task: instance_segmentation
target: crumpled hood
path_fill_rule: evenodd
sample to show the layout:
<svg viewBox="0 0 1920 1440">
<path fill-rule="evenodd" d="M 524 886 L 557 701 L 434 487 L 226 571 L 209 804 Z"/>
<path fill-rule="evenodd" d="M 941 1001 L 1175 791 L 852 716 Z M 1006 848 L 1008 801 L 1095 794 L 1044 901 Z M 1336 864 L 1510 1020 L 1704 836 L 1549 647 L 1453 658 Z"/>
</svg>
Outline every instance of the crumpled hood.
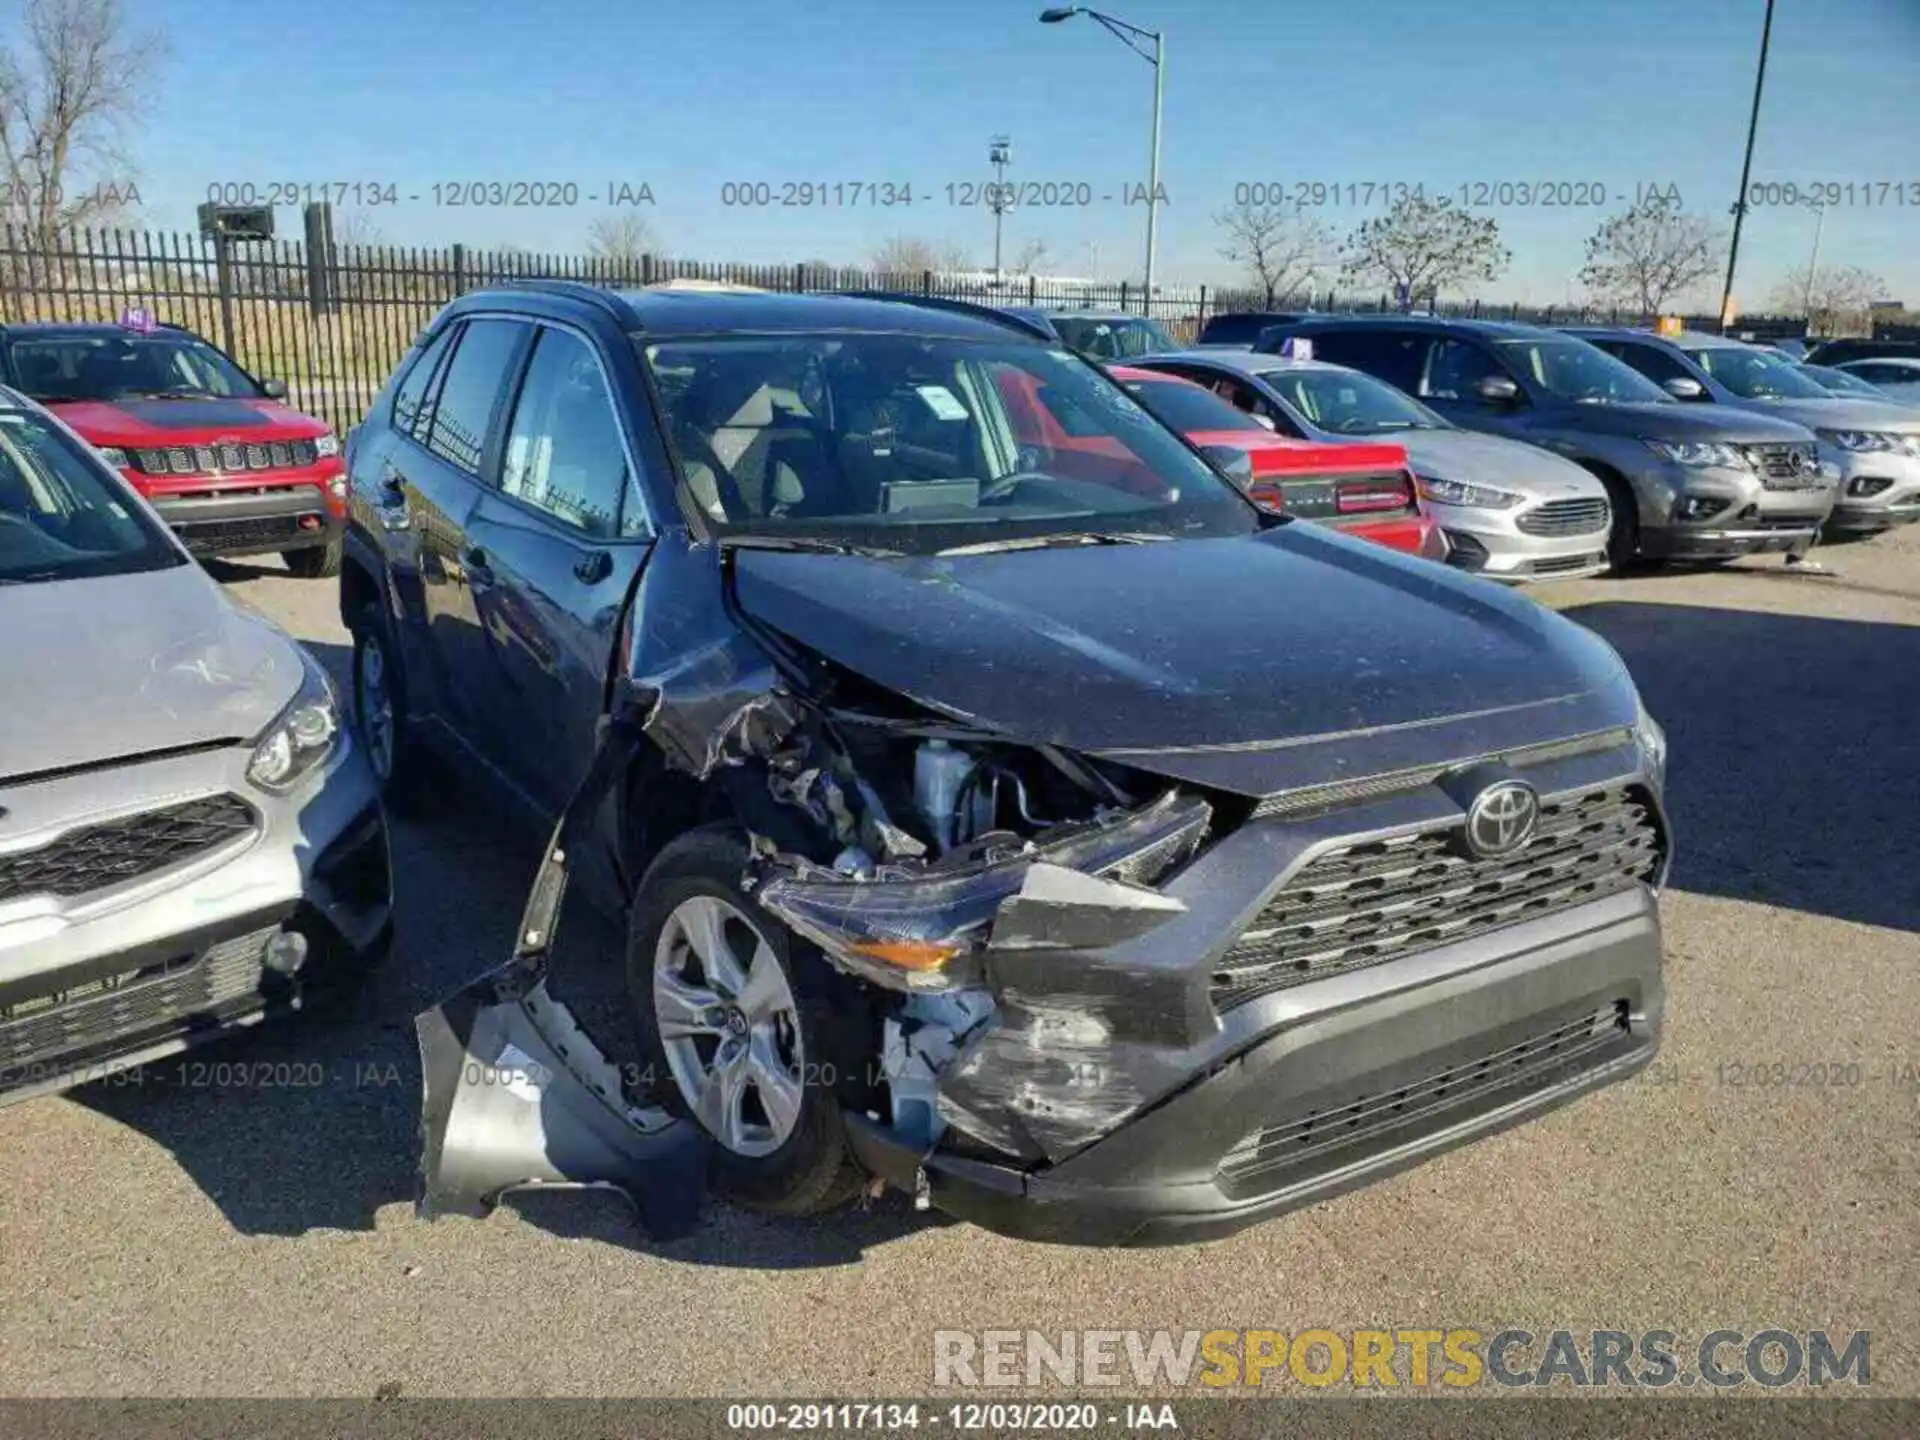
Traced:
<svg viewBox="0 0 1920 1440">
<path fill-rule="evenodd" d="M 883 686 L 1024 741 L 1108 754 L 1142 768 L 1252 795 L 1589 732 L 1632 722 L 1634 693 L 1614 652 L 1590 632 L 1503 588 L 1313 526 L 1295 524 L 1241 538 L 932 558 L 879 559 L 753 551 L 737 552 L 736 595 L 747 614 Z"/>
<path fill-rule="evenodd" d="M 58 402 L 46 407 L 92 444 L 122 447 L 153 447 L 214 442 L 224 438 L 253 441 L 315 438 L 327 431 L 324 423 L 266 398 L 180 397 L 169 398 Z"/>
<path fill-rule="evenodd" d="M 0 586 L 0 694 L 5 696 L 0 734 L 0 780 L 219 740 L 247 741 L 262 732 L 298 691 L 304 666 L 294 642 L 264 619 L 240 608 L 196 565 L 182 564 L 168 569 L 121 576 Z"/>
<path fill-rule="evenodd" d="M 1810 429 L 1874 431 L 1901 433 L 1920 433 L 1920 415 L 1911 407 L 1868 399 L 1836 396 L 1831 399 L 1791 399 L 1752 402 L 1765 413 L 1798 423 Z"/>
<path fill-rule="evenodd" d="M 1551 498 L 1605 497 L 1605 486 L 1585 469 L 1537 446 L 1492 435 L 1460 429 L 1395 431 L 1395 439 L 1405 447 L 1416 473 L 1430 477 L 1497 486 L 1531 496 Z"/>
<path fill-rule="evenodd" d="M 1772 415 L 1723 405 L 1706 405 L 1676 401 L 1623 404 L 1566 404 L 1541 412 L 1546 429 L 1558 431 L 1583 431 L 1673 441 L 1756 443 L 1810 442 L 1811 438 L 1804 427 Z"/>
</svg>

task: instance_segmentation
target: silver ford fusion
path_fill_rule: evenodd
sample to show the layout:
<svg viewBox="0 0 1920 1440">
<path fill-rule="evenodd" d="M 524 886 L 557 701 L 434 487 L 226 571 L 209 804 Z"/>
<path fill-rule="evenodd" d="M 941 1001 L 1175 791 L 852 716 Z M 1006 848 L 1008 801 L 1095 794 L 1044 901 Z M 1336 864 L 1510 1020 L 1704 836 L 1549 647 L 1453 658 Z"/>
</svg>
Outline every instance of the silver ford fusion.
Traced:
<svg viewBox="0 0 1920 1440">
<path fill-rule="evenodd" d="M 317 664 L 289 637 L 227 596 L 127 484 L 66 427 L 24 397 L 0 388 L 0 830 L 0 1104 L 133 1068 L 302 1003 L 319 981 L 349 978 L 390 940 L 390 874 L 385 823 L 370 770 L 343 730 L 332 685 Z"/>
<path fill-rule="evenodd" d="M 1434 411 L 1381 380 L 1342 366 L 1248 351 L 1212 348 L 1158 355 L 1129 363 L 1182 376 L 1208 386 L 1283 433 L 1329 442 L 1387 439 L 1406 448 L 1421 496 L 1449 541 L 1448 563 L 1496 579 L 1514 582 L 1590 575 L 1606 571 L 1611 509 L 1604 485 L 1588 471 L 1536 446 L 1457 427 Z"/>
</svg>

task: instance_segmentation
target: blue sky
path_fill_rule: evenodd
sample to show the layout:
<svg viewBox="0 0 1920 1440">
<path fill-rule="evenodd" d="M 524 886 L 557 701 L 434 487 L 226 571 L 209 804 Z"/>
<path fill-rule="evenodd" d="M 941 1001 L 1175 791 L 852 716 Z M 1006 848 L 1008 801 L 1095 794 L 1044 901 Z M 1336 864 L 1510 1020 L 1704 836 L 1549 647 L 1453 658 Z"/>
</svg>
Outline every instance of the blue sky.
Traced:
<svg viewBox="0 0 1920 1440">
<path fill-rule="evenodd" d="M 374 220 L 394 243 L 518 243 L 537 250 L 578 250 L 599 208 L 457 210 L 433 205 L 433 184 L 490 179 L 572 181 L 586 194 L 645 181 L 656 202 L 643 210 L 673 252 L 708 259 L 861 261 L 891 233 L 953 239 L 990 258 L 991 216 L 947 203 L 946 184 L 985 179 L 988 137 L 1012 136 L 1016 179 L 1086 182 L 1101 195 L 1145 179 L 1152 69 L 1088 19 L 1041 27 L 1037 0 L 591 0 L 458 4 L 421 0 L 139 0 L 134 13 L 169 32 L 172 49 L 150 125 L 132 139 L 145 215 L 155 225 L 187 226 L 210 181 L 392 181 L 402 200 Z M 1616 197 L 1640 184 L 1677 185 L 1687 207 L 1724 218 L 1736 187 L 1764 0 L 1343 0 L 1113 0 L 1114 13 L 1168 35 L 1160 277 L 1213 283 L 1231 278 L 1212 219 L 1240 182 L 1423 183 L 1430 191 L 1503 180 L 1598 182 Z M 1920 301 L 1920 0 L 1779 0 L 1754 177 L 1769 181 L 1911 182 L 1906 206 L 1843 204 L 1827 213 L 1821 259 L 1867 266 L 1917 305 Z M 1145 211 L 1114 202 L 1009 215 L 1007 246 L 1039 235 L 1064 273 L 1137 274 Z M 1493 208 L 1515 261 L 1492 295 L 1560 302 L 1603 209 Z M 907 182 L 914 206 L 756 210 L 721 205 L 725 181 Z M 1737 294 L 1747 309 L 1808 252 L 1812 214 L 1778 208 L 1750 214 Z M 1366 213 L 1342 207 L 1322 214 L 1342 234 Z"/>
</svg>

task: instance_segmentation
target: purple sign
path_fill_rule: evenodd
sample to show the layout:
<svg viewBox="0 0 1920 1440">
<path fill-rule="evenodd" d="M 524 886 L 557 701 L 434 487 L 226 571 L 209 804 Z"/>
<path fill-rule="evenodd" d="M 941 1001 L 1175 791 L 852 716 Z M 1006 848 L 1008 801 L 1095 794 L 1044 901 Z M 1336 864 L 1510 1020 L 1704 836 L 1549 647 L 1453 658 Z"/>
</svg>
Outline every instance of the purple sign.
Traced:
<svg viewBox="0 0 1920 1440">
<path fill-rule="evenodd" d="M 122 311 L 117 322 L 121 327 L 143 334 L 152 334 L 158 329 L 158 322 L 151 311 L 143 307 L 131 307 Z"/>
</svg>

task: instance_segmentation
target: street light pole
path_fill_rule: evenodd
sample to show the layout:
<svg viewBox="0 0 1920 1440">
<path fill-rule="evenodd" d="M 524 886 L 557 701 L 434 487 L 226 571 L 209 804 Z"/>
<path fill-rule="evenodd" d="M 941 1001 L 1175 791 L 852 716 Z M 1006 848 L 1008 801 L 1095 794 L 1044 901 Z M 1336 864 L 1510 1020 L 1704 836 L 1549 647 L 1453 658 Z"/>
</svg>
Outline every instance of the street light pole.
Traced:
<svg viewBox="0 0 1920 1440">
<path fill-rule="evenodd" d="M 1046 8 L 1038 18 L 1045 24 L 1059 23 L 1078 15 L 1085 15 L 1094 20 L 1155 67 L 1155 78 L 1149 173 L 1147 239 L 1144 280 L 1144 312 L 1150 315 L 1157 256 L 1157 224 L 1165 61 L 1165 38 L 1163 32 L 1147 30 L 1085 6 Z M 1144 41 L 1153 41 L 1151 52 L 1144 48 Z"/>
<path fill-rule="evenodd" d="M 1720 314 L 1721 332 L 1726 333 L 1742 227 L 1746 210 L 1752 158 L 1757 131 L 1775 0 L 1767 0 L 1748 132 L 1738 195 L 1733 210 L 1734 221 L 1730 244 L 1728 265 Z"/>
</svg>

